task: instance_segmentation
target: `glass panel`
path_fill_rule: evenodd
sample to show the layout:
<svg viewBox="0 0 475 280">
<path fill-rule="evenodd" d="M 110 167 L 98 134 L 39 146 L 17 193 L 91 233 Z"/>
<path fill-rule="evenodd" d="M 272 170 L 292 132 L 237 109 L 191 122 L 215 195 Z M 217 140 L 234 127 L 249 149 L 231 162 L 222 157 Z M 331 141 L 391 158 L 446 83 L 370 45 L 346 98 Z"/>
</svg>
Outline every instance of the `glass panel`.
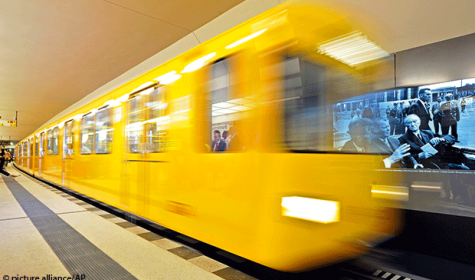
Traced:
<svg viewBox="0 0 475 280">
<path fill-rule="evenodd" d="M 23 145 L 23 156 L 26 157 L 28 156 L 28 147 L 27 142 L 24 142 Z"/>
<path fill-rule="evenodd" d="M 30 156 L 33 156 L 33 140 L 31 140 L 33 139 L 29 140 L 30 146 Z"/>
<path fill-rule="evenodd" d="M 53 131 L 53 155 L 58 155 L 59 153 L 59 129 L 57 126 Z"/>
<path fill-rule="evenodd" d="M 83 116 L 81 124 L 81 154 L 91 154 L 93 150 L 94 142 L 94 116 L 93 114 L 89 114 L 84 116 Z"/>
<path fill-rule="evenodd" d="M 47 133 L 47 155 L 52 155 L 53 153 L 53 131 L 51 130 L 50 129 Z"/>
<path fill-rule="evenodd" d="M 113 130 L 111 123 L 111 108 L 107 107 L 97 112 L 96 119 L 96 136 L 95 140 L 96 146 L 96 153 L 103 154 L 110 153 L 112 148 L 112 144 Z"/>
<path fill-rule="evenodd" d="M 36 136 L 35 135 L 36 141 L 35 156 L 38 156 L 39 144 L 39 138 L 40 137 Z"/>
<path fill-rule="evenodd" d="M 158 87 L 151 92 L 148 97 L 148 102 L 145 103 L 148 119 L 147 123 L 148 123 L 146 134 L 146 139 L 149 152 L 155 153 L 160 152 L 165 150 L 168 126 L 170 119 L 167 112 L 168 106 L 166 102 L 164 87 Z"/>
<path fill-rule="evenodd" d="M 144 115 L 143 112 L 142 95 L 136 95 L 130 98 L 128 102 L 127 129 L 128 148 L 130 153 L 139 153 L 142 151 L 142 147 L 140 147 L 140 143 L 142 143 L 144 126 L 143 128 Z"/>
<path fill-rule="evenodd" d="M 253 102 L 250 97 L 238 98 L 231 93 L 231 76 L 229 63 L 229 59 L 223 59 L 213 63 L 211 70 L 210 92 L 211 96 L 211 138 L 212 136 L 211 149 L 212 152 L 234 151 L 241 151 L 245 148 L 237 135 L 238 129 L 237 130 L 239 120 L 243 119 L 245 113 L 251 110 Z"/>
<path fill-rule="evenodd" d="M 44 156 L 43 151 L 44 153 L 44 133 L 41 133 L 40 138 L 39 151 L 40 149 L 40 156 Z"/>
<path fill-rule="evenodd" d="M 333 151 L 332 134 L 334 141 L 340 143 L 336 146 L 339 150 L 348 139 L 342 139 L 342 137 L 347 135 L 346 132 L 354 127 L 348 127 L 349 119 L 346 123 L 338 122 L 342 125 L 333 125 L 333 119 L 331 113 L 331 107 L 326 106 L 325 99 L 326 94 L 330 93 L 333 98 L 344 94 L 351 96 L 353 92 L 358 90 L 358 83 L 356 79 L 349 75 L 336 69 L 316 64 L 298 57 L 286 57 L 284 63 L 285 77 L 284 81 L 285 93 L 284 101 L 285 111 L 285 140 L 287 147 L 294 151 L 304 152 L 327 151 Z M 361 121 L 357 126 L 355 136 L 362 140 L 357 143 L 364 146 L 358 147 L 359 152 L 365 151 L 367 144 L 370 140 L 370 135 L 371 123 Z"/>
<path fill-rule="evenodd" d="M 72 130 L 74 122 L 75 121 L 70 121 L 65 124 L 64 132 L 65 142 L 63 145 L 64 149 L 64 154 L 72 155 L 73 153 L 73 137 Z"/>
</svg>

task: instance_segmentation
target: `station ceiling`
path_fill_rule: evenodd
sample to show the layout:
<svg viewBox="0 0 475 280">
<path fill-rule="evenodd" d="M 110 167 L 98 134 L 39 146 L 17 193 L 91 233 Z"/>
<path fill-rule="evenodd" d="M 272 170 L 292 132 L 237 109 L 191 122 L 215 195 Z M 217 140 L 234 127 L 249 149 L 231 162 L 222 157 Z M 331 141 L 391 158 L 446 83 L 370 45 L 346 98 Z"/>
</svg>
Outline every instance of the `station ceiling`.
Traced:
<svg viewBox="0 0 475 280">
<path fill-rule="evenodd" d="M 193 32 L 217 17 L 223 22 L 227 22 L 246 19 L 243 13 L 252 17 L 252 8 L 257 10 L 279 4 L 282 0 L 138 0 L 88 0 L 74 1 L 46 0 L 40 1 L 18 0 L 14 1 L 0 1 L 0 115 L 4 121 L 18 114 L 17 127 L 0 126 L 0 140 L 21 140 L 59 113 L 87 95 L 183 38 L 192 35 L 199 44 L 206 39 Z M 468 34 L 475 33 L 475 0 L 402 0 L 398 1 L 380 0 L 312 0 L 316 2 L 321 2 L 345 13 L 351 14 L 366 15 L 368 21 L 375 20 L 374 32 L 380 34 L 382 45 L 388 52 L 395 52 Z"/>
</svg>

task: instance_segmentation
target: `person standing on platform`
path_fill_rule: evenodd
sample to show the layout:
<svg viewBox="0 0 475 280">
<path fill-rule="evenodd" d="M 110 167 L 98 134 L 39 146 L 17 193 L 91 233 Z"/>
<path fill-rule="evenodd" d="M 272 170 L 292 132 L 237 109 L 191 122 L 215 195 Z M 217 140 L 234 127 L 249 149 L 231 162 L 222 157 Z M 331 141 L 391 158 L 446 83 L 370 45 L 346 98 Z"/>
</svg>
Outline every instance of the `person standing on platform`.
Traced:
<svg viewBox="0 0 475 280">
<path fill-rule="evenodd" d="M 0 173 L 6 176 L 10 176 L 14 178 L 19 177 L 17 176 L 9 173 L 4 169 L 5 165 L 6 157 L 6 152 L 4 147 L 2 146 L 0 146 Z"/>
</svg>

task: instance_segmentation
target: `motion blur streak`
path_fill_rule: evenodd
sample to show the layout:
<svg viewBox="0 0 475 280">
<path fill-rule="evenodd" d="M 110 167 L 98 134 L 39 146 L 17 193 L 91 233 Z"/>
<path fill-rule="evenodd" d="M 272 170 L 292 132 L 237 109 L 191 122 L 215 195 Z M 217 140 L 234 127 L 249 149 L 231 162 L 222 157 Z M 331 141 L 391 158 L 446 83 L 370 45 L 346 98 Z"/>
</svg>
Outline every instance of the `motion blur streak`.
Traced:
<svg viewBox="0 0 475 280">
<path fill-rule="evenodd" d="M 380 66 L 393 69 L 388 60 L 376 60 L 374 44 L 366 39 L 354 22 L 348 22 L 344 16 L 320 6 L 289 2 L 278 6 L 174 58 L 63 117 L 39 129 L 20 142 L 16 148 L 16 165 L 27 172 L 178 232 L 254 262 L 282 271 L 303 271 L 356 257 L 369 250 L 361 244 L 370 244 L 395 233 L 399 224 L 398 213 L 389 207 L 404 199 L 397 189 L 374 189 L 393 193 L 371 192 L 371 184 L 397 186 L 400 174 L 379 171 L 383 155 L 348 152 L 335 149 L 333 143 L 347 142 L 349 118 L 343 117 L 344 125 L 337 126 L 332 113 L 334 105 L 374 90 L 380 81 Z M 349 46 L 361 53 L 355 56 L 342 55 L 344 62 L 316 51 L 316 46 L 323 46 L 330 54 L 334 38 L 339 38 L 339 53 Z M 370 52 L 372 60 L 370 64 L 362 62 Z M 400 200 L 373 198 L 377 196 L 396 197 Z M 357 67 L 350 67 L 348 63 L 359 63 Z M 353 34 L 349 43 L 348 34 Z"/>
</svg>

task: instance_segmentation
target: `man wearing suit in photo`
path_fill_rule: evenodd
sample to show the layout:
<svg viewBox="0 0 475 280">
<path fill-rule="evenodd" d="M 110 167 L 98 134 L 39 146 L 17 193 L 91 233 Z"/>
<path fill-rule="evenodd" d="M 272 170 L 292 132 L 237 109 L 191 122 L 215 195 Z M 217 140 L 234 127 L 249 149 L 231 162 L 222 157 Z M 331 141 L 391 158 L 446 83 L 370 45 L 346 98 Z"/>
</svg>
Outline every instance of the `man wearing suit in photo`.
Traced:
<svg viewBox="0 0 475 280">
<path fill-rule="evenodd" d="M 345 143 L 341 149 L 341 151 L 350 152 L 369 152 L 369 147 L 371 136 L 371 129 L 374 123 L 370 119 L 364 118 L 357 118 L 350 121 L 348 128 L 348 132 L 350 135 L 351 139 Z"/>
<path fill-rule="evenodd" d="M 373 136 L 370 147 L 372 153 L 376 153 L 390 155 L 390 156 L 383 159 L 383 161 L 385 168 L 422 168 L 423 166 L 419 164 L 411 155 L 409 152 L 410 148 L 410 145 L 406 143 L 401 145 L 398 139 L 390 136 L 391 132 L 389 121 L 386 119 L 380 118 L 374 119 Z"/>
<path fill-rule="evenodd" d="M 390 130 L 390 135 L 395 135 L 399 119 L 398 118 L 398 104 L 396 103 L 393 104 L 394 107 L 390 110 L 389 114 Z"/>
<path fill-rule="evenodd" d="M 439 129 L 441 126 L 443 112 L 441 109 L 442 102 L 442 98 L 440 96 L 437 100 L 437 104 L 436 102 L 432 107 L 433 121 L 435 132 L 435 133 L 439 133 Z"/>
<path fill-rule="evenodd" d="M 444 158 L 439 151 L 434 148 L 441 143 L 446 142 L 452 145 L 455 141 L 454 137 L 450 135 L 443 135 L 435 134 L 430 130 L 420 130 L 421 123 L 420 119 L 417 115 L 411 114 L 405 118 L 404 122 L 407 128 L 407 132 L 398 139 L 401 145 L 406 143 L 410 145 L 410 153 L 414 158 L 416 160 L 426 168 L 439 169 L 464 169 L 468 170 L 469 168 L 463 165 L 455 163 L 450 163 L 443 160 Z"/>
<path fill-rule="evenodd" d="M 378 107 L 377 109 L 377 105 L 375 100 L 371 100 L 370 106 L 366 106 L 363 111 L 362 116 L 362 118 L 365 118 L 372 119 L 380 116 L 379 109 Z"/>
<path fill-rule="evenodd" d="M 221 139 L 221 135 L 219 130 L 215 130 L 214 133 L 214 140 L 211 147 L 213 152 L 220 152 L 225 151 L 226 147 L 226 142 Z"/>
<path fill-rule="evenodd" d="M 458 140 L 457 123 L 460 119 L 460 110 L 457 102 L 453 100 L 453 95 L 449 93 L 445 96 L 446 102 L 442 103 L 440 109 L 443 113 L 441 121 L 442 130 L 442 134 L 449 134 L 449 128 L 451 128 L 451 135 L 455 137 L 455 140 Z"/>
<path fill-rule="evenodd" d="M 429 126 L 429 121 L 433 120 L 432 119 L 430 113 L 430 105 L 429 103 L 431 91 L 427 88 L 424 88 L 419 91 L 419 100 L 415 101 L 410 107 L 408 113 L 408 115 L 413 114 L 417 115 L 419 117 L 420 121 L 420 129 L 423 130 L 432 130 Z"/>
</svg>

